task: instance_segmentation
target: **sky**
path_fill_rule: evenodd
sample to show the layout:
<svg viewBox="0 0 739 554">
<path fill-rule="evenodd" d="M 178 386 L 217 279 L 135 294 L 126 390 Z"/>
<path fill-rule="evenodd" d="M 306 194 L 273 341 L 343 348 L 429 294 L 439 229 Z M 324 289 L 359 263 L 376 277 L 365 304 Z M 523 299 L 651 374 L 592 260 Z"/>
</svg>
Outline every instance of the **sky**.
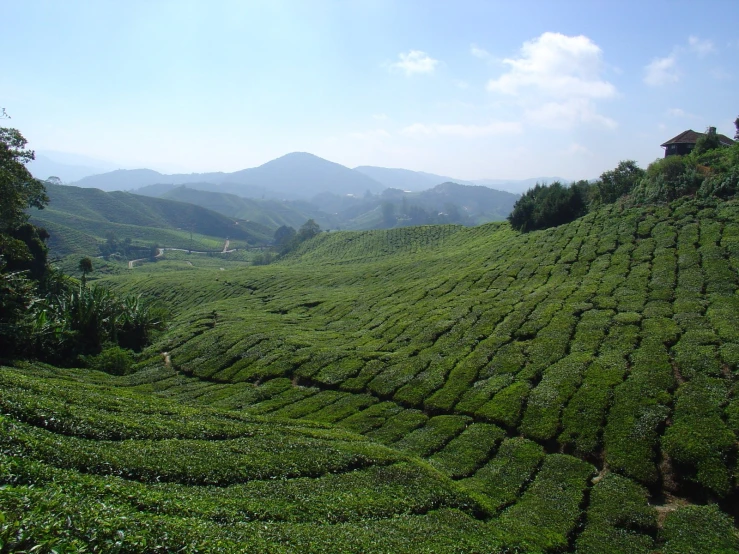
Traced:
<svg viewBox="0 0 739 554">
<path fill-rule="evenodd" d="M 350 167 L 365 165 L 406 168 L 465 179 L 518 179 L 554 175 L 570 179 L 594 178 L 626 158 L 645 166 L 664 154 L 660 144 L 687 129 L 702 131 L 710 125 L 732 138 L 739 107 L 739 38 L 735 31 L 739 10 L 736 0 L 546 1 L 325 0 L 207 1 L 24 0 L 3 3 L 2 51 L 6 52 L 0 76 L 0 105 L 13 118 L 0 123 L 18 128 L 37 152 L 52 151 L 104 160 L 122 168 L 147 167 L 167 172 L 233 171 L 259 165 L 293 151 L 305 151 Z"/>
</svg>

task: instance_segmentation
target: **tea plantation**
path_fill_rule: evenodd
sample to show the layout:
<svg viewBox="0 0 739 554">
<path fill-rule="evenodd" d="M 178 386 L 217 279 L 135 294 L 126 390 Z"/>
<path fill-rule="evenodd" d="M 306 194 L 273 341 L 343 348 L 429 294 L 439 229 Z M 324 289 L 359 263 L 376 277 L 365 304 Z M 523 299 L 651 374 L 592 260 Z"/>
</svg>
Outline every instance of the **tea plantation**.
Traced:
<svg viewBox="0 0 739 554">
<path fill-rule="evenodd" d="M 739 553 L 737 439 L 739 418 L 739 201 L 681 199 L 670 204 L 630 208 L 614 203 L 566 225 L 521 235 L 506 225 L 416 227 L 381 231 L 323 233 L 270 266 L 146 273 L 139 271 L 102 279 L 115 290 L 155 298 L 168 305 L 173 315 L 169 329 L 145 352 L 134 373 L 122 376 L 29 363 L 0 369 L 0 549 L 4 552 L 552 552 L 648 554 Z"/>
</svg>

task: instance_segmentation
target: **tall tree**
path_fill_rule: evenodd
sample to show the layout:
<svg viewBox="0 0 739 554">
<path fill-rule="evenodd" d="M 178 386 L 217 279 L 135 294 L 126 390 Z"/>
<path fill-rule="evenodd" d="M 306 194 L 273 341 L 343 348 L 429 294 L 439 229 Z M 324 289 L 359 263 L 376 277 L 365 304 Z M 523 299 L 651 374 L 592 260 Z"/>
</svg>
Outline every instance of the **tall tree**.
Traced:
<svg viewBox="0 0 739 554">
<path fill-rule="evenodd" d="M 594 205 L 607 204 L 612 203 L 622 196 L 629 193 L 639 182 L 644 177 L 645 173 L 644 169 L 639 168 L 635 161 L 631 160 L 620 161 L 616 168 L 612 170 L 604 172 L 600 177 L 599 181 L 595 185 L 592 195 L 592 201 Z"/>
<path fill-rule="evenodd" d="M 89 257 L 85 257 L 79 260 L 79 269 L 82 273 L 82 283 L 84 289 L 86 286 L 86 274 L 93 272 L 93 266 L 92 261 Z"/>
<path fill-rule="evenodd" d="M 40 280 L 46 271 L 46 248 L 43 242 L 49 235 L 43 230 L 27 223 L 29 215 L 24 211 L 31 206 L 42 209 L 49 200 L 42 182 L 34 178 L 24 164 L 34 159 L 33 151 L 26 149 L 27 142 L 18 130 L 10 128 L 0 128 L 0 254 L 6 261 L 5 271 L 30 271 L 33 279 Z"/>
<path fill-rule="evenodd" d="M 298 232 L 298 237 L 301 242 L 308 240 L 318 235 L 321 231 L 320 227 L 312 218 L 307 221 L 302 225 Z"/>
<path fill-rule="evenodd" d="M 33 177 L 24 164 L 35 159 L 34 151 L 26 149 L 27 141 L 18 130 L 10 128 L 0 128 L 0 197 L 2 201 L 0 205 L 0 232 L 5 232 L 18 227 L 27 221 L 28 217 L 24 210 L 30 207 L 42 209 L 49 200 L 43 183 Z"/>
<path fill-rule="evenodd" d="M 290 226 L 283 225 L 275 231 L 274 236 L 275 245 L 279 247 L 283 247 L 288 245 L 296 235 L 296 232 L 294 228 Z"/>
</svg>

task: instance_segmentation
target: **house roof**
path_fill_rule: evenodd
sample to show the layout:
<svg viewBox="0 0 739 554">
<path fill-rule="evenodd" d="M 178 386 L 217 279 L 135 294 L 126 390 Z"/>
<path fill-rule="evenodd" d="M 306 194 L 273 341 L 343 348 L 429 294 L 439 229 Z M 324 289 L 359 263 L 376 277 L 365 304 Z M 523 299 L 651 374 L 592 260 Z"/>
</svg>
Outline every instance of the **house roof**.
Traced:
<svg viewBox="0 0 739 554">
<path fill-rule="evenodd" d="M 663 147 L 674 144 L 695 144 L 700 137 L 704 135 L 704 133 L 700 133 L 690 129 L 683 132 L 671 139 L 661 145 Z M 729 146 L 735 143 L 733 142 L 735 141 L 726 136 L 718 133 L 717 135 L 721 144 Z"/>
</svg>

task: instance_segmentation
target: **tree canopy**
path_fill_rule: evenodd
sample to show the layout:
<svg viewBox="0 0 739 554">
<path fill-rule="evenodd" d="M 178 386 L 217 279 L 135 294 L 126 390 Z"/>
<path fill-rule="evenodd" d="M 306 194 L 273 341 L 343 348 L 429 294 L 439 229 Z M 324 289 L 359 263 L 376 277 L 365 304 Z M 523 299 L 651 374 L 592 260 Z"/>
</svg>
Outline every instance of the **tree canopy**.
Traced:
<svg viewBox="0 0 739 554">
<path fill-rule="evenodd" d="M 560 225 L 573 220 L 587 213 L 585 197 L 581 186 L 566 186 L 557 181 L 549 185 L 538 184 L 533 188 L 528 190 L 516 203 L 508 219 L 514 229 L 525 232 Z"/>
<path fill-rule="evenodd" d="M 24 164 L 35 159 L 34 151 L 26 149 L 27 141 L 18 130 L 10 128 L 0 128 L 0 197 L 4 200 L 0 205 L 0 231 L 4 232 L 18 227 L 27 221 L 28 217 L 24 210 L 30 207 L 43 208 L 49 200 L 43 183 L 32 176 Z"/>
</svg>

